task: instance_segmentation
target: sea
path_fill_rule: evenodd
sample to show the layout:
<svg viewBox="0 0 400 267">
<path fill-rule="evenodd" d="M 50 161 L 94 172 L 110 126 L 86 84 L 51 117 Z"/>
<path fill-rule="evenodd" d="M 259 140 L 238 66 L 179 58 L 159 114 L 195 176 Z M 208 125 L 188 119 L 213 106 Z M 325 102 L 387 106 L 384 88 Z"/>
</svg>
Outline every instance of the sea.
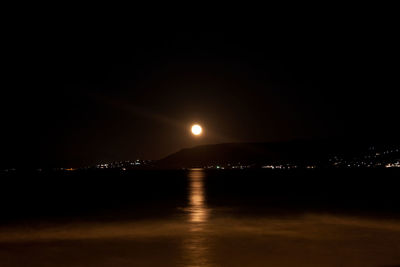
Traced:
<svg viewBox="0 0 400 267">
<path fill-rule="evenodd" d="M 0 267 L 32 266 L 39 267 L 61 266 L 88 267 L 177 266 L 198 267 L 225 266 L 230 267 L 279 266 L 400 266 L 400 200 L 399 187 L 400 171 L 396 169 L 342 169 L 276 170 L 245 169 L 241 170 L 208 170 L 197 168 L 178 170 L 121 170 L 46 172 L 23 172 L 1 175 L 0 218 Z"/>
</svg>

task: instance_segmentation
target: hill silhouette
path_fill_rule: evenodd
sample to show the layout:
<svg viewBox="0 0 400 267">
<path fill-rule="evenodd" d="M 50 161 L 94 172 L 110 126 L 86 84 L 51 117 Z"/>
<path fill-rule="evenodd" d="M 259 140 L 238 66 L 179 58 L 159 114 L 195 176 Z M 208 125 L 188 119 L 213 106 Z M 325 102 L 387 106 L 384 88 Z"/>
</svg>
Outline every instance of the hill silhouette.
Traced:
<svg viewBox="0 0 400 267">
<path fill-rule="evenodd" d="M 349 157 L 355 157 L 364 154 L 372 147 L 381 147 L 385 145 L 362 141 L 342 140 L 330 140 L 308 141 L 303 140 L 297 141 L 271 143 L 226 143 L 220 144 L 204 145 L 183 149 L 164 158 L 157 162 L 157 166 L 161 168 L 180 168 L 201 167 L 209 165 L 235 163 L 256 165 L 261 164 L 289 162 L 299 164 L 306 164 L 315 163 L 320 164 L 328 161 L 328 159 L 334 156 Z"/>
</svg>

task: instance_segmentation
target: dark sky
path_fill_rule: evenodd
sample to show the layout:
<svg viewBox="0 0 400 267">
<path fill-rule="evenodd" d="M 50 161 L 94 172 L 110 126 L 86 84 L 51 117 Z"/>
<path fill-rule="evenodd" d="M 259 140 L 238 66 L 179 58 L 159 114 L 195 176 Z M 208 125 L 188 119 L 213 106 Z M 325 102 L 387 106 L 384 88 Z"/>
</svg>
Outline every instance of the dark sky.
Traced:
<svg viewBox="0 0 400 267">
<path fill-rule="evenodd" d="M 247 141 L 283 141 L 304 138 L 308 139 L 345 137 L 386 138 L 397 136 L 398 106 L 396 92 L 399 87 L 399 58 L 397 32 L 391 20 L 367 16 L 344 21 L 339 18 L 325 21 L 270 23 L 209 29 L 187 27 L 183 30 L 133 25 L 126 27 L 100 25 L 95 23 L 82 25 L 65 23 L 60 25 L 47 21 L 36 24 L 25 21 L 4 33 L 7 46 L 3 50 L 3 70 L 1 106 L 2 134 L 2 167 L 9 167 L 29 164 L 36 166 L 80 166 L 99 162 L 140 158 L 157 159 L 183 148 L 208 143 Z M 206 129 L 203 138 L 195 139 L 189 133 L 189 125 L 197 121 Z"/>
</svg>

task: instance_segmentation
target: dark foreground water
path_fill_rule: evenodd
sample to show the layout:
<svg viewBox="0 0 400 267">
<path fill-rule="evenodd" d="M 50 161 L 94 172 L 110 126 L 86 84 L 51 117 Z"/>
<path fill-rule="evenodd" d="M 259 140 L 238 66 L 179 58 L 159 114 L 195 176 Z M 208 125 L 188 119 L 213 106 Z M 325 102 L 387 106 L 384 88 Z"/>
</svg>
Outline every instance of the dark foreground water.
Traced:
<svg viewBox="0 0 400 267">
<path fill-rule="evenodd" d="M 184 171 L 87 172 L 66 174 L 21 174 L 2 177 L 0 240 L 0 266 L 119 266 L 355 266 L 400 266 L 400 212 L 398 189 L 399 172 L 391 170 L 343 170 L 278 172 L 268 171 L 207 171 L 195 169 Z"/>
</svg>

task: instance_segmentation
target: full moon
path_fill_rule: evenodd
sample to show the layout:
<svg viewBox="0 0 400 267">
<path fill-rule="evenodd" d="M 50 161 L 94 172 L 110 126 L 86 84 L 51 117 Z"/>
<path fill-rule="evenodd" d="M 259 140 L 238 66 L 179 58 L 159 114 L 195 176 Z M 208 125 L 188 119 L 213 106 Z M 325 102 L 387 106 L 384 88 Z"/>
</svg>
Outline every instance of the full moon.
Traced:
<svg viewBox="0 0 400 267">
<path fill-rule="evenodd" d="M 197 136 L 201 134 L 202 132 L 202 127 L 200 125 L 196 124 L 194 124 L 193 126 L 192 124 L 191 130 L 192 134 Z"/>
</svg>

